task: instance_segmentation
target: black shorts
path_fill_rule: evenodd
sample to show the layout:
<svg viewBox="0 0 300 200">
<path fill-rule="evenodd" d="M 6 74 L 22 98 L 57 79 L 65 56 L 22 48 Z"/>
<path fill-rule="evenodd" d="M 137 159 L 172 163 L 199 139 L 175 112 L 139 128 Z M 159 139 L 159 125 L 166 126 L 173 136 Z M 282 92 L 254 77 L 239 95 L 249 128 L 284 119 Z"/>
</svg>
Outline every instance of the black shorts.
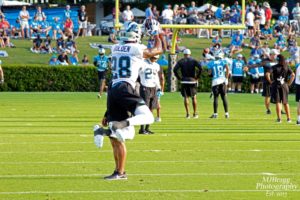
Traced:
<svg viewBox="0 0 300 200">
<path fill-rule="evenodd" d="M 232 79 L 233 83 L 242 83 L 243 81 L 243 76 L 233 76 Z"/>
<path fill-rule="evenodd" d="M 271 102 L 274 103 L 280 103 L 287 104 L 288 102 L 288 100 L 289 88 L 287 84 L 280 85 L 276 83 L 274 83 L 271 88 Z"/>
<path fill-rule="evenodd" d="M 253 30 L 254 28 L 254 26 L 248 26 L 248 30 Z"/>
<path fill-rule="evenodd" d="M 271 85 L 267 82 L 263 82 L 263 89 L 262 96 L 265 97 L 270 97 L 271 95 Z"/>
<path fill-rule="evenodd" d="M 296 102 L 299 102 L 300 100 L 300 85 L 296 84 Z"/>
<path fill-rule="evenodd" d="M 260 82 L 260 78 L 253 78 L 251 75 L 250 77 L 250 83 L 252 84 L 256 84 Z"/>
<path fill-rule="evenodd" d="M 212 87 L 212 91 L 214 96 L 217 97 L 220 95 L 223 96 L 227 95 L 226 94 L 227 87 L 226 87 L 225 83 L 221 84 L 220 84 Z"/>
<path fill-rule="evenodd" d="M 197 93 L 197 84 L 181 84 L 181 95 L 184 97 L 194 97 Z"/>
<path fill-rule="evenodd" d="M 143 99 L 138 95 L 136 91 L 129 83 L 125 82 L 118 82 L 110 87 L 108 91 L 107 105 L 108 117 L 108 121 L 120 121 L 125 120 L 129 117 L 134 114 L 136 107 L 141 105 L 145 105 L 145 103 Z"/>
<path fill-rule="evenodd" d="M 156 88 L 154 87 L 147 87 L 141 86 L 140 89 L 140 94 L 141 96 L 144 100 L 146 104 L 149 108 L 151 110 L 156 109 L 158 104 L 158 99 L 156 93 Z"/>
<path fill-rule="evenodd" d="M 99 82 L 100 80 L 104 80 L 106 77 L 106 71 L 98 71 L 98 78 Z"/>
</svg>

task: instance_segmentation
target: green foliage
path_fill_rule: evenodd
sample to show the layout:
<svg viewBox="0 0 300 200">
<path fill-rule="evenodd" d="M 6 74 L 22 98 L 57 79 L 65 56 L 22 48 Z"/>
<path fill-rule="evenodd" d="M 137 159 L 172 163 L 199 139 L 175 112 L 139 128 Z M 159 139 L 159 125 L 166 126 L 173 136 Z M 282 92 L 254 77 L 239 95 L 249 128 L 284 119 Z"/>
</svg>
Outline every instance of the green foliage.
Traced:
<svg viewBox="0 0 300 200">
<path fill-rule="evenodd" d="M 98 87 L 97 73 L 95 67 L 86 67 L 64 66 L 55 67 L 49 66 L 25 65 L 19 66 L 7 66 L 3 67 L 5 74 L 5 81 L 4 85 L 0 87 L 0 90 L 5 91 L 96 91 Z"/>
</svg>

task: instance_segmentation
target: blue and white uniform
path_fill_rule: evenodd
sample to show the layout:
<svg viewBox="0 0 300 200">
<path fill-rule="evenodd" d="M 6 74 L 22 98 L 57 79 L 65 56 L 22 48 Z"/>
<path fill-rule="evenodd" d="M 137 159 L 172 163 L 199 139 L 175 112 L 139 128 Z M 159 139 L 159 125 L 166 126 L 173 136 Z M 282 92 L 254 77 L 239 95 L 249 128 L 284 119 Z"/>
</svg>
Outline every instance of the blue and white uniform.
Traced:
<svg viewBox="0 0 300 200">
<path fill-rule="evenodd" d="M 235 60 L 237 59 L 233 60 L 232 67 L 232 76 L 235 77 L 243 77 L 244 72 L 245 62 L 242 60 Z"/>
<path fill-rule="evenodd" d="M 108 65 L 109 61 L 108 57 L 104 55 L 102 56 L 98 55 L 94 57 L 94 62 L 96 62 L 96 66 L 98 71 L 101 72 L 106 71 L 108 69 Z"/>
<path fill-rule="evenodd" d="M 220 85 L 221 84 L 225 83 L 226 79 L 226 75 L 225 77 L 226 72 L 226 68 L 227 62 L 224 60 L 213 60 L 208 63 L 208 69 L 212 71 L 212 86 Z"/>
</svg>

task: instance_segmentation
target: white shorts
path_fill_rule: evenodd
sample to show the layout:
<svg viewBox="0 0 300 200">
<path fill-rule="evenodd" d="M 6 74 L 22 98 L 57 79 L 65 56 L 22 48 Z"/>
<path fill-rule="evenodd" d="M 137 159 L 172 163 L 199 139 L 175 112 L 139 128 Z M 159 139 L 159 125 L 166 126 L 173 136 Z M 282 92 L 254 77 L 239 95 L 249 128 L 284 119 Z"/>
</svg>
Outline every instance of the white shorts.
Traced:
<svg viewBox="0 0 300 200">
<path fill-rule="evenodd" d="M 81 22 L 79 20 L 79 28 L 82 29 L 80 28 L 87 29 L 87 21 Z"/>
<path fill-rule="evenodd" d="M 25 29 L 23 28 L 29 29 L 29 25 L 28 21 L 22 21 L 21 19 L 20 23 L 21 29 Z"/>
<path fill-rule="evenodd" d="M 127 141 L 128 139 L 131 140 L 133 139 L 135 135 L 135 131 L 134 126 L 129 126 L 122 129 L 119 129 L 116 131 L 120 132 L 118 133 L 122 135 L 122 138 L 126 139 Z M 115 138 L 117 138 L 114 132 L 112 130 L 112 135 L 111 133 L 110 137 Z"/>
</svg>

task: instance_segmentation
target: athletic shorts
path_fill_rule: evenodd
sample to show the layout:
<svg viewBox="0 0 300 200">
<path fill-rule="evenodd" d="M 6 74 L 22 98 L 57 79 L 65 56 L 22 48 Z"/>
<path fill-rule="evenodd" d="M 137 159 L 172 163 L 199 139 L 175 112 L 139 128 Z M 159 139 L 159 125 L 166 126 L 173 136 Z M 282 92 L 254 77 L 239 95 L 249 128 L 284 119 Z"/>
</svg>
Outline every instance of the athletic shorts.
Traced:
<svg viewBox="0 0 300 200">
<path fill-rule="evenodd" d="M 146 105 L 143 99 L 138 95 L 136 91 L 129 83 L 125 82 L 119 82 L 109 87 L 108 91 L 107 106 L 107 115 L 108 121 L 120 121 L 125 120 L 135 113 L 134 112 L 138 106 L 142 105 Z"/>
<path fill-rule="evenodd" d="M 82 21 L 84 22 L 79 21 L 79 29 L 83 28 L 84 29 L 88 28 L 87 27 L 87 21 Z"/>
<path fill-rule="evenodd" d="M 252 84 L 256 84 L 260 82 L 260 78 L 253 78 L 251 75 L 250 77 L 250 83 Z"/>
<path fill-rule="evenodd" d="M 197 93 L 197 85 L 195 84 L 181 84 L 181 95 L 184 97 L 194 97 Z"/>
<path fill-rule="evenodd" d="M 296 102 L 299 102 L 300 100 L 300 85 L 296 84 Z"/>
<path fill-rule="evenodd" d="M 263 82 L 263 89 L 262 96 L 265 97 L 270 97 L 271 95 L 271 85 L 269 83 L 265 82 Z"/>
<path fill-rule="evenodd" d="M 255 28 L 252 26 L 248 26 L 248 30 L 253 30 Z"/>
<path fill-rule="evenodd" d="M 212 91 L 214 96 L 216 97 L 220 95 L 223 96 L 227 95 L 226 94 L 227 87 L 226 87 L 225 83 L 221 84 L 220 84 L 212 87 Z"/>
<path fill-rule="evenodd" d="M 101 80 L 105 80 L 106 76 L 106 71 L 98 71 L 98 80 L 100 81 Z"/>
<path fill-rule="evenodd" d="M 21 19 L 20 23 L 21 29 L 25 29 L 23 28 L 29 29 L 29 25 L 28 21 L 22 21 Z"/>
<path fill-rule="evenodd" d="M 232 79 L 233 83 L 242 83 L 243 81 L 243 76 L 233 76 Z"/>
<path fill-rule="evenodd" d="M 271 102 L 274 103 L 280 103 L 287 104 L 288 102 L 288 100 L 289 88 L 287 84 L 280 85 L 276 83 L 274 83 L 271 88 Z"/>
<path fill-rule="evenodd" d="M 156 93 L 156 87 L 147 87 L 141 86 L 140 89 L 140 96 L 142 97 L 146 104 L 149 108 L 151 110 L 156 109 L 158 105 L 158 99 Z"/>
</svg>

